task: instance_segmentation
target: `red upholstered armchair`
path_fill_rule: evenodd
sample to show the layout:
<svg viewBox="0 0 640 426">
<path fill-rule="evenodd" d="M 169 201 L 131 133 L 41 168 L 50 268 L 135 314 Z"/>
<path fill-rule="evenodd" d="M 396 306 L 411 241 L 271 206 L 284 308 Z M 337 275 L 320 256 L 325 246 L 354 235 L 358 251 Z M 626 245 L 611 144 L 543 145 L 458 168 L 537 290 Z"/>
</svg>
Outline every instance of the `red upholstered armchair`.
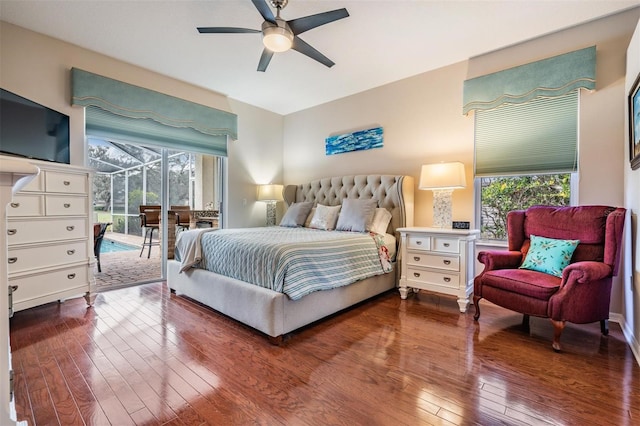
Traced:
<svg viewBox="0 0 640 426">
<path fill-rule="evenodd" d="M 617 275 L 622 241 L 625 209 L 603 206 L 558 207 L 545 206 L 537 206 L 524 210 L 510 212 L 507 217 L 508 251 L 481 251 L 477 258 L 486 268 L 474 280 L 475 321 L 480 317 L 479 300 L 484 298 L 500 306 L 524 314 L 523 325 L 528 329 L 530 315 L 550 318 L 554 328 L 552 348 L 556 351 L 560 350 L 559 340 L 566 321 L 581 324 L 600 321 L 602 335 L 608 335 L 608 321 L 612 277 Z M 530 247 L 531 235 L 561 240 L 579 240 L 568 266 L 563 269 L 560 277 L 534 270 L 520 269 Z"/>
</svg>

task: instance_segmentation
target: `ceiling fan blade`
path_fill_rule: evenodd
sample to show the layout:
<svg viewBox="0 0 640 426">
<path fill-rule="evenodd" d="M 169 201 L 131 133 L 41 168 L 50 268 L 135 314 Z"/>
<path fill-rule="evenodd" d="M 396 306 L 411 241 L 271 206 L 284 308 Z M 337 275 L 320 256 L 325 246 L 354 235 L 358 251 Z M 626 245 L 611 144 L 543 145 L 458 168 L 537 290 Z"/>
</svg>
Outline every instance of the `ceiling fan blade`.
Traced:
<svg viewBox="0 0 640 426">
<path fill-rule="evenodd" d="M 273 56 L 274 52 L 271 51 L 265 48 L 262 53 L 258 66 L 257 71 L 264 72 L 269 64 Z"/>
<path fill-rule="evenodd" d="M 244 28 L 226 27 L 198 27 L 197 30 L 201 33 L 256 33 L 260 33 L 260 30 L 256 30 Z"/>
<path fill-rule="evenodd" d="M 323 64 L 328 67 L 331 67 L 336 64 L 317 50 L 308 44 L 298 37 L 294 36 L 292 47 L 295 50 Z"/>
<path fill-rule="evenodd" d="M 263 18 L 267 21 L 274 23 L 276 23 L 275 18 L 271 10 L 268 5 L 267 5 L 265 0 L 252 0 L 252 2 Z"/>
<path fill-rule="evenodd" d="M 294 34 L 297 35 L 309 30 L 328 23 L 348 17 L 349 15 L 348 11 L 344 8 L 321 13 L 287 21 Z"/>
</svg>

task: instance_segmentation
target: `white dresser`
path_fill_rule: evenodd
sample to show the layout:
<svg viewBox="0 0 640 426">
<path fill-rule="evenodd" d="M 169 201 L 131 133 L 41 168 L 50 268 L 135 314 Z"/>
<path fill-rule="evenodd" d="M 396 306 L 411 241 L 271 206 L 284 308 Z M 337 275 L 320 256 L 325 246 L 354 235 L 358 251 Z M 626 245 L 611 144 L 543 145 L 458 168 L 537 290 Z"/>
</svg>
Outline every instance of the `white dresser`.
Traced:
<svg viewBox="0 0 640 426">
<path fill-rule="evenodd" d="M 7 230 L 9 287 L 15 290 L 11 294 L 13 311 L 17 311 L 53 301 L 84 295 L 89 305 L 93 302 L 94 284 L 92 269 L 94 262 L 90 199 L 91 175 L 86 168 L 29 160 L 40 169 L 40 174 L 14 196 L 7 208 Z"/>
<path fill-rule="evenodd" d="M 0 159 L 0 250 L 2 254 L 0 264 L 0 287 L 6 290 L 0 292 L 0 425 L 16 425 L 16 417 L 15 404 L 13 396 L 13 372 L 11 362 L 11 354 L 9 342 L 9 308 L 7 287 L 8 283 L 7 268 L 7 252 L 6 237 L 7 223 L 6 210 L 7 204 L 11 201 L 13 193 L 23 187 L 40 172 L 38 168 L 25 162 L 4 159 Z"/>
<path fill-rule="evenodd" d="M 406 299 L 410 290 L 417 291 L 421 289 L 449 295 L 457 296 L 457 301 L 461 312 L 466 312 L 473 289 L 473 280 L 475 276 L 475 241 L 479 234 L 479 230 L 457 230 L 451 229 L 411 227 L 397 229 L 401 236 L 400 250 L 401 272 L 399 287 L 401 298 Z"/>
</svg>

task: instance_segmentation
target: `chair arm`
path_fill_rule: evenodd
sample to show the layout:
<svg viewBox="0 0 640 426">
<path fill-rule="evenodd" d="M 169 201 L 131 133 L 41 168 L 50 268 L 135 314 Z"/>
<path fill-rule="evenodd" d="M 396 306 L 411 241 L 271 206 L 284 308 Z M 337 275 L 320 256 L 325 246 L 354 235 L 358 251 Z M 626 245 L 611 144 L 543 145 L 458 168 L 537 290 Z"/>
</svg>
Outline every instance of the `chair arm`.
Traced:
<svg viewBox="0 0 640 426">
<path fill-rule="evenodd" d="M 491 270 L 516 268 L 520 265 L 522 258 L 522 253 L 518 251 L 493 250 L 489 251 L 481 251 L 478 255 L 478 261 L 485 265 L 485 271 Z"/>
<path fill-rule="evenodd" d="M 603 279 L 611 275 L 612 271 L 611 267 L 603 262 L 589 261 L 580 261 L 568 265 L 563 271 L 562 283 L 567 283 L 571 281 L 574 281 L 578 283 L 586 283 Z"/>
<path fill-rule="evenodd" d="M 146 214 L 145 213 L 141 213 L 140 212 L 139 217 L 141 221 L 141 226 L 145 227 L 147 222 Z"/>
</svg>

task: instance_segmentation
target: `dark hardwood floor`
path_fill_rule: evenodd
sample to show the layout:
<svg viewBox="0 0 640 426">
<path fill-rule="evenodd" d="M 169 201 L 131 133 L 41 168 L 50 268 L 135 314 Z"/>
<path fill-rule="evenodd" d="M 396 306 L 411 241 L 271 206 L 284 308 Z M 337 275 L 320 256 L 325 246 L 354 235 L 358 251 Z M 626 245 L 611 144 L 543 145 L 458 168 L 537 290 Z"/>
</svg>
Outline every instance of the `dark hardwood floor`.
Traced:
<svg viewBox="0 0 640 426">
<path fill-rule="evenodd" d="M 402 302 L 396 292 L 388 293 L 290 335 L 281 346 L 272 346 L 264 335 L 197 304 L 171 294 L 162 282 L 100 293 L 93 308 L 87 309 L 82 298 L 17 312 L 11 320 L 11 339 L 18 419 L 28 421 L 30 425 L 123 425 L 134 424 L 205 425 L 427 425 L 431 424 L 490 425 L 640 425 L 640 369 L 615 322 L 610 324 L 610 336 L 601 338 L 598 323 L 584 326 L 568 325 L 563 334 L 563 353 L 554 353 L 551 347 L 552 327 L 548 320 L 532 318 L 530 334 L 521 330 L 521 316 L 485 302 L 479 324 L 473 323 L 473 306 L 467 314 L 460 314 L 455 299 L 423 292 Z"/>
</svg>

